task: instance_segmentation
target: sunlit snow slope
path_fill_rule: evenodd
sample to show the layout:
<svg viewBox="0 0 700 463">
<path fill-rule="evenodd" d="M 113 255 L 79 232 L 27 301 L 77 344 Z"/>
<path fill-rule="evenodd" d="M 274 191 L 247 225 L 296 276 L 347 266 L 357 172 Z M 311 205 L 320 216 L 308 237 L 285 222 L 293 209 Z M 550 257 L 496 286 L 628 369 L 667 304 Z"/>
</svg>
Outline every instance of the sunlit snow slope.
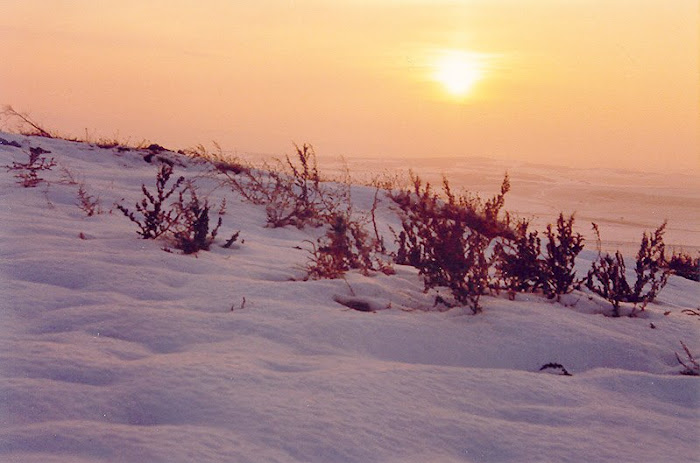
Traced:
<svg viewBox="0 0 700 463">
<path fill-rule="evenodd" d="M 395 275 L 364 276 L 351 271 L 345 280 L 303 281 L 308 242 L 323 233 L 322 229 L 266 228 L 264 208 L 243 203 L 204 162 L 165 153 L 176 165 L 176 172 L 194 181 L 215 205 L 225 198 L 227 206 L 219 239 L 211 251 L 190 255 L 164 251 L 162 241 L 138 239 L 135 226 L 114 207 L 115 202 L 131 206 L 142 197 L 141 184 L 153 186 L 157 165 L 143 161 L 145 152 L 98 148 L 85 144 L 0 133 L 0 137 L 21 146 L 0 145 L 0 165 L 25 160 L 30 147 L 43 147 L 59 165 L 42 174 L 48 182 L 31 189 L 18 186 L 11 172 L 0 172 L 0 461 L 11 462 L 662 462 L 699 462 L 700 379 L 681 375 L 675 352 L 686 358 L 679 341 L 700 357 L 700 319 L 682 312 L 700 305 L 699 284 L 673 276 L 659 298 L 638 318 L 610 318 L 608 304 L 585 293 L 572 293 L 560 305 L 534 295 L 483 298 L 484 312 L 477 315 L 462 307 L 443 312 L 432 309 L 435 292 L 426 293 L 414 268 L 397 266 Z M 99 197 L 104 213 L 89 217 L 76 206 L 78 185 L 68 181 L 68 173 L 91 194 Z M 379 209 L 380 229 L 391 242 L 388 225 L 399 223 L 385 198 Z M 359 313 L 333 301 L 353 294 L 378 310 Z M 352 194 L 358 211 L 370 206 L 374 190 L 357 186 Z M 550 361 L 562 364 L 574 376 L 562 376 L 538 369 Z M 588 248 L 579 257 L 580 273 L 584 273 L 596 252 Z M 219 245 L 237 229 L 243 241 L 228 250 Z"/>
</svg>

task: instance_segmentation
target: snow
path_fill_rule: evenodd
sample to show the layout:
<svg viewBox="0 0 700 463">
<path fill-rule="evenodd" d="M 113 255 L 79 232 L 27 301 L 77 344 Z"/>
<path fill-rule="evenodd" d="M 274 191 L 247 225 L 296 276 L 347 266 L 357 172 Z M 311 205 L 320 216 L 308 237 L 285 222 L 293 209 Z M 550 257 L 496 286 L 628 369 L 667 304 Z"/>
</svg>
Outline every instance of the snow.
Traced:
<svg viewBox="0 0 700 463">
<path fill-rule="evenodd" d="M 153 185 L 157 166 L 143 161 L 143 153 L 102 149 L 86 144 L 0 133 L 0 138 L 21 143 L 22 149 L 0 144 L 0 165 L 23 160 L 30 145 L 50 150 L 59 166 L 42 174 L 49 183 L 22 189 L 9 172 L 0 177 L 0 292 L 0 461 L 15 462 L 517 462 L 529 461 L 586 462 L 699 462 L 700 381 L 683 375 L 674 353 L 683 354 L 680 340 L 700 355 L 700 320 L 681 311 L 698 308 L 699 284 L 673 276 L 657 300 L 638 318 L 611 318 L 609 304 L 585 293 L 569 294 L 560 305 L 535 295 L 483 298 L 484 312 L 473 316 L 467 307 L 441 311 L 432 308 L 435 292 L 426 293 L 414 268 L 397 266 L 395 275 L 363 276 L 352 271 L 340 280 L 303 281 L 307 242 L 323 233 L 323 229 L 265 228 L 265 210 L 243 202 L 201 162 L 166 154 L 182 163 L 174 173 L 193 179 L 214 204 L 226 197 L 227 209 L 217 245 L 193 256 L 163 251 L 164 242 L 138 239 L 134 225 L 112 206 L 119 201 L 130 207 L 141 197 L 140 185 Z M 77 186 L 60 181 L 66 168 L 100 201 L 106 213 L 88 217 L 76 207 Z M 369 207 L 374 191 L 368 187 L 355 187 L 352 197 L 359 210 Z M 398 223 L 385 200 L 379 210 L 380 227 L 389 242 L 388 225 Z M 335 301 L 364 300 L 374 312 L 353 311 Z M 573 376 L 562 376 L 539 367 L 550 362 L 562 363 Z M 239 229 L 243 240 L 227 250 L 218 245 Z M 596 254 L 587 248 L 578 260 L 583 273 Z M 546 209 L 533 195 L 520 202 Z M 550 183 L 549 179 L 532 175 L 532 182 Z M 670 229 L 687 226 L 670 221 Z M 617 234 L 601 225 L 603 233 Z"/>
</svg>

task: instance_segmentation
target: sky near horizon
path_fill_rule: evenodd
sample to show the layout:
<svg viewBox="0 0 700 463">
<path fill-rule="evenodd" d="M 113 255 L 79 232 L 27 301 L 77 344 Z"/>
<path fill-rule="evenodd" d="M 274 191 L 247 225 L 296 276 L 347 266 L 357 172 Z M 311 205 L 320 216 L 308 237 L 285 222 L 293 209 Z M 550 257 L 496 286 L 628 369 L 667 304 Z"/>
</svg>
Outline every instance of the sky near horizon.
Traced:
<svg viewBox="0 0 700 463">
<path fill-rule="evenodd" d="M 640 170 L 666 169 L 700 171 L 699 7 L 697 0 L 450 0 L 297 0 L 210 0 L 204 3 L 192 0 L 110 1 L 64 0 L 4 0 L 0 5 L 0 104 L 8 104 L 66 135 L 119 138 L 134 141 L 145 139 L 176 149 L 216 140 L 225 150 L 279 154 L 289 152 L 293 142 L 312 142 L 320 156 L 416 158 L 478 156 L 570 166 L 616 167 Z"/>
</svg>

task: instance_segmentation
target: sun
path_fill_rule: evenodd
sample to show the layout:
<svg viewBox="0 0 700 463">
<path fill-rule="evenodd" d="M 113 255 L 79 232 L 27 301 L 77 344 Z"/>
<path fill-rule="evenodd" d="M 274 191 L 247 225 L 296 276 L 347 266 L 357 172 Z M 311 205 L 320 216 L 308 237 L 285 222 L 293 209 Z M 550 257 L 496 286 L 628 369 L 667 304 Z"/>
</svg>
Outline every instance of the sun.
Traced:
<svg viewBox="0 0 700 463">
<path fill-rule="evenodd" d="M 484 69 L 483 62 L 478 55 L 469 52 L 452 50 L 441 53 L 435 60 L 434 67 L 433 79 L 442 85 L 447 92 L 454 97 L 462 98 L 467 96 L 471 93 L 475 86 L 484 76 Z"/>
</svg>

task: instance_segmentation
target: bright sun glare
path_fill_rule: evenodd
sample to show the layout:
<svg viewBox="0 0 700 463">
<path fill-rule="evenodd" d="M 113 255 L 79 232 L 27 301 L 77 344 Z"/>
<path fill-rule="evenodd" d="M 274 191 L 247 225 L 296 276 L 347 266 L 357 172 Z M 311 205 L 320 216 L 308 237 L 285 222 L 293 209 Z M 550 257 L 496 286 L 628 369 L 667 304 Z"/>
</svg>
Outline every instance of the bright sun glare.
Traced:
<svg viewBox="0 0 700 463">
<path fill-rule="evenodd" d="M 464 97 L 470 94 L 475 84 L 483 78 L 484 74 L 483 64 L 479 57 L 473 53 L 461 51 L 446 51 L 439 55 L 434 65 L 434 72 L 433 76 L 434 80 L 440 83 L 448 93 L 454 97 Z"/>
</svg>

